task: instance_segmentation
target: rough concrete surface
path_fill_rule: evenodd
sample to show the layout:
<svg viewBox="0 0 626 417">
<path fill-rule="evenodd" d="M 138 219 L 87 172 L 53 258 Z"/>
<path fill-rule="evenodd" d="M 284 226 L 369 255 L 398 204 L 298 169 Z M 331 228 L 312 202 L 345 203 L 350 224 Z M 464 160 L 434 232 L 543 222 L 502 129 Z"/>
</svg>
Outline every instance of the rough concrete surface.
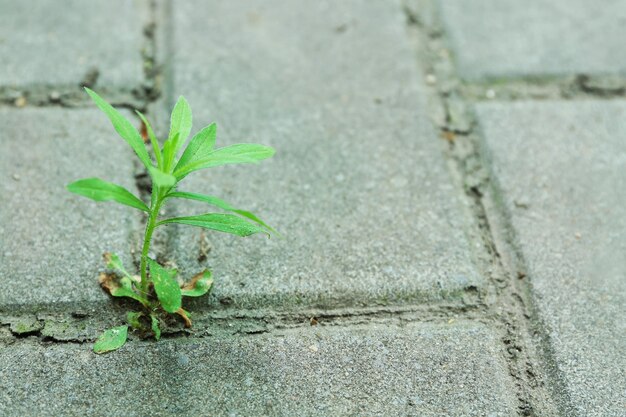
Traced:
<svg viewBox="0 0 626 417">
<path fill-rule="evenodd" d="M 294 415 L 459 416 L 622 416 L 626 408 L 625 213 L 626 57 L 623 46 L 626 9 L 618 0 L 596 3 L 585 1 L 302 0 L 200 1 L 149 0 L 0 2 L 0 416 Z M 93 342 L 104 329 L 122 324 L 137 303 L 109 299 L 96 283 L 104 251 L 117 251 L 131 271 L 137 259 L 143 213 L 111 203 L 96 203 L 67 192 L 64 186 L 76 179 L 98 175 L 147 196 L 150 178 L 132 152 L 78 86 L 88 84 L 117 106 L 142 108 L 162 138 L 166 135 L 170 109 L 180 94 L 187 97 L 194 112 L 194 130 L 218 122 L 218 147 L 244 141 L 275 146 L 277 156 L 256 166 L 221 167 L 188 176 L 179 190 L 212 194 L 259 215 L 282 234 L 269 240 L 259 236 L 244 239 L 184 226 L 159 228 L 149 254 L 160 262 L 175 261 L 185 278 L 208 266 L 216 279 L 214 293 L 185 303 L 195 326 L 183 329 L 182 319 L 161 317 L 162 338 L 158 343 L 133 330 L 121 350 L 101 356 L 92 352 Z M 197 214 L 212 210 L 199 202 L 171 201 L 161 216 Z"/>
<path fill-rule="evenodd" d="M 495 335 L 484 326 L 475 324 L 441 325 L 410 324 L 402 328 L 376 327 L 340 329 L 309 327 L 287 333 L 281 336 L 167 341 L 156 343 L 129 344 L 117 353 L 104 356 L 93 355 L 80 345 L 60 345 L 45 347 L 28 344 L 19 349 L 5 348 L 0 355 L 0 412 L 4 415 L 97 415 L 152 416 L 273 415 L 298 416 L 330 415 L 509 416 L 515 412 L 515 400 L 509 394 L 512 385 Z"/>
<path fill-rule="evenodd" d="M 269 240 L 258 237 L 244 239 L 208 233 L 208 262 L 197 262 L 202 231 L 181 226 L 174 234 L 171 257 L 188 277 L 207 264 L 215 271 L 215 297 L 244 306 L 291 304 L 323 305 L 381 303 L 460 296 L 463 289 L 482 290 L 485 283 L 471 264 L 471 249 L 466 236 L 467 214 L 454 191 L 439 140 L 427 119 L 422 85 L 403 25 L 404 17 L 398 2 L 250 2 L 246 3 L 218 2 L 186 2 L 174 8 L 173 71 L 172 91 L 184 94 L 192 106 L 196 130 L 214 121 L 218 123 L 218 147 L 237 142 L 258 142 L 276 147 L 276 157 L 257 166 L 220 167 L 189 175 L 178 189 L 218 195 L 240 208 L 252 210 L 278 230 L 284 237 Z M 202 213 L 212 209 L 197 203 L 177 204 L 178 213 Z"/>
<path fill-rule="evenodd" d="M 133 266 L 130 259 L 131 233 L 138 231 L 140 215 L 136 210 L 111 203 L 97 203 L 66 191 L 65 186 L 74 180 L 95 176 L 121 185 L 134 192 L 133 153 L 128 146 L 115 132 L 104 114 L 97 110 L 35 109 L 0 109 L 0 143 L 4 144 L 0 157 L 0 307 L 68 303 L 108 299 L 97 284 L 97 274 L 104 266 L 101 255 L 107 251 L 117 252 L 129 268 Z"/>
<path fill-rule="evenodd" d="M 142 9 L 147 7 L 148 2 L 141 0 L 99 0 L 95 1 L 67 0 L 62 3 L 51 0 L 41 0 L 32 2 L 0 0 L 0 86 L 5 87 L 23 88 L 35 85 L 77 86 L 84 81 L 88 84 L 96 80 L 99 86 L 133 87 L 140 83 L 143 77 L 143 67 L 141 52 L 143 37 Z"/>
<path fill-rule="evenodd" d="M 528 270 L 528 275 L 543 320 L 548 327 L 550 340 L 556 353 L 557 366 L 565 379 L 572 408 L 581 416 L 622 416 L 626 407 L 626 323 L 626 207 L 626 100 L 617 101 L 531 102 L 479 104 L 477 110 L 493 166 L 493 170 L 502 191 L 503 204 L 510 214 Z"/>
<path fill-rule="evenodd" d="M 566 75 L 582 73 L 626 74 L 626 51 L 623 47 L 623 40 L 626 36 L 626 7 L 622 0 L 604 0 L 601 4 L 586 0 L 531 0 L 527 1 L 505 0 L 483 0 L 470 2 L 463 0 L 438 0 L 446 32 L 450 40 L 461 77 L 473 80 L 489 78 L 507 78 L 525 76 L 543 77 L 553 75 Z"/>
</svg>

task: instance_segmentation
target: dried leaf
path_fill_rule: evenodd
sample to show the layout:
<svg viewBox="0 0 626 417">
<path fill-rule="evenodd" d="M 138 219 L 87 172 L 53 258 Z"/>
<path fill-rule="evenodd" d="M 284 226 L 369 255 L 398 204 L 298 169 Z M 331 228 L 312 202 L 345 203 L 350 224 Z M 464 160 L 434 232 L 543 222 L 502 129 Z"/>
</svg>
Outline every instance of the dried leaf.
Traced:
<svg viewBox="0 0 626 417">
<path fill-rule="evenodd" d="M 116 276 L 113 274 L 108 274 L 103 272 L 99 275 L 98 279 L 100 286 L 111 295 L 113 295 L 113 293 L 119 286 L 116 280 Z"/>
<path fill-rule="evenodd" d="M 213 282 L 210 270 L 206 270 L 194 276 L 191 281 L 184 285 L 181 290 L 182 295 L 185 296 L 197 297 L 206 294 L 210 289 Z"/>
<path fill-rule="evenodd" d="M 191 319 L 189 317 L 187 312 L 182 308 L 180 308 L 180 309 L 176 311 L 176 314 L 180 315 L 183 319 L 185 322 L 185 327 L 190 328 L 192 325 Z"/>
</svg>

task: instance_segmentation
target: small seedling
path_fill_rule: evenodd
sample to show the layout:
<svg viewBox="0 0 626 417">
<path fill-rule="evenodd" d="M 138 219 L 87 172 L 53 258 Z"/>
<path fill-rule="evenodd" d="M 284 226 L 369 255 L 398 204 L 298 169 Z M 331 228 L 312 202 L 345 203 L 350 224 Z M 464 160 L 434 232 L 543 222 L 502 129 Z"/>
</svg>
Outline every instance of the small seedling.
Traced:
<svg viewBox="0 0 626 417">
<path fill-rule="evenodd" d="M 180 156 L 176 157 L 187 140 L 192 127 L 192 116 L 190 107 L 184 98 L 180 97 L 172 112 L 169 135 L 161 148 L 149 123 L 141 113 L 136 111 L 144 125 L 152 147 L 155 161 L 150 156 L 141 135 L 134 126 L 115 109 L 92 90 L 86 88 L 87 92 L 99 108 L 107 115 L 116 131 L 132 148 L 149 173 L 152 181 L 151 197 L 149 205 L 123 187 L 97 178 L 89 178 L 76 181 L 67 186 L 68 190 L 96 201 L 112 201 L 146 212 L 147 216 L 138 276 L 130 274 L 125 268 L 117 255 L 110 253 L 104 255 L 107 268 L 115 273 L 102 273 L 99 278 L 100 285 L 114 297 L 128 297 L 142 305 L 139 311 L 127 313 L 127 325 L 115 327 L 104 332 L 97 340 L 93 348 L 97 354 L 119 349 L 127 340 L 128 326 L 139 332 L 160 338 L 162 321 L 170 314 L 180 315 L 187 327 L 191 326 L 190 314 L 182 308 L 182 297 L 198 297 L 207 293 L 211 288 L 213 280 L 209 270 L 203 271 L 181 286 L 175 278 L 177 271 L 162 266 L 148 256 L 153 233 L 157 227 L 175 223 L 190 225 L 240 236 L 247 236 L 257 233 L 269 234 L 275 231 L 251 212 L 237 209 L 217 197 L 176 190 L 179 182 L 194 171 L 227 164 L 255 163 L 272 156 L 275 151 L 271 147 L 255 144 L 238 144 L 215 149 L 216 127 L 214 123 L 202 129 L 194 135 Z M 173 198 L 195 200 L 209 204 L 228 213 L 210 213 L 184 217 L 160 218 L 160 212 L 166 201 Z"/>
</svg>

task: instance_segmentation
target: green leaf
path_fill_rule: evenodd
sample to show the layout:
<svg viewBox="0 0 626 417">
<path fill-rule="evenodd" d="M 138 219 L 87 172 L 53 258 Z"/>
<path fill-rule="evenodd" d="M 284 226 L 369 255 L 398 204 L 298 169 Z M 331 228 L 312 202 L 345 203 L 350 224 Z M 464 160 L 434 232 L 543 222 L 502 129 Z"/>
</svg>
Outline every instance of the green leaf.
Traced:
<svg viewBox="0 0 626 417">
<path fill-rule="evenodd" d="M 151 315 L 151 327 L 154 333 L 155 339 L 159 340 L 161 336 L 161 330 L 160 330 L 158 317 L 154 316 L 156 315 Z"/>
<path fill-rule="evenodd" d="M 226 202 L 216 197 L 197 193 L 183 192 L 173 192 L 168 194 L 168 197 L 182 198 L 204 202 L 227 211 L 231 211 L 249 219 L 262 226 L 272 232 L 277 233 L 273 228 L 268 225 L 251 212 L 234 208 Z"/>
<path fill-rule="evenodd" d="M 210 154 L 213 149 L 216 139 L 216 124 L 212 122 L 212 124 L 204 128 L 195 135 L 189 143 L 179 160 L 174 170 L 175 171 L 179 168 L 203 158 Z"/>
<path fill-rule="evenodd" d="M 177 181 L 173 175 L 165 173 L 157 168 L 152 167 L 148 169 L 149 173 L 152 179 L 153 183 L 157 188 L 168 189 L 175 185 Z"/>
<path fill-rule="evenodd" d="M 108 352 L 116 350 L 123 346 L 127 340 L 128 326 L 118 326 L 110 329 L 101 334 L 96 341 L 93 348 L 94 352 L 99 354 Z"/>
<path fill-rule="evenodd" d="M 177 168 L 174 172 L 174 176 L 180 180 L 193 171 L 222 165 L 231 164 L 256 163 L 261 160 L 266 159 L 274 155 L 275 151 L 273 148 L 267 146 L 255 144 L 238 144 L 216 149 L 201 159 Z"/>
<path fill-rule="evenodd" d="M 173 139 L 173 149 L 175 154 L 181 146 L 186 140 L 190 133 L 192 126 L 192 116 L 190 106 L 184 97 L 180 96 L 172 112 L 170 126 L 169 139 Z M 178 137 L 176 138 L 177 133 Z"/>
<path fill-rule="evenodd" d="M 122 277 L 119 281 L 119 286 L 112 285 L 110 288 L 110 295 L 117 297 L 126 297 L 131 298 L 139 302 L 143 305 L 147 307 L 149 304 L 148 300 L 135 292 L 133 288 L 131 279 L 127 277 Z"/>
<path fill-rule="evenodd" d="M 166 219 L 157 223 L 157 226 L 170 223 L 177 223 L 190 225 L 232 234 L 240 236 L 248 236 L 257 233 L 264 233 L 268 234 L 264 229 L 256 225 L 250 223 L 238 216 L 228 214 L 210 213 L 196 216 L 181 217 Z"/>
<path fill-rule="evenodd" d="M 158 298 L 164 310 L 170 313 L 174 313 L 181 308 L 181 290 L 178 284 L 171 276 L 168 271 L 152 259 L 148 259 L 151 277 Z"/>
<path fill-rule="evenodd" d="M 174 137 L 166 140 L 163 146 L 163 165 L 164 163 L 163 171 L 169 173 L 174 161 L 175 157 L 176 151 L 174 147 L 177 140 L 179 136 L 178 132 Z"/>
<path fill-rule="evenodd" d="M 202 296 L 208 292 L 211 288 L 213 281 L 211 273 L 209 270 L 206 270 L 193 277 L 191 281 L 182 287 L 181 291 L 183 296 L 196 297 Z"/>
<path fill-rule="evenodd" d="M 120 258 L 114 253 L 106 252 L 103 256 L 105 260 L 107 268 L 121 272 L 125 277 L 132 278 L 132 276 L 126 271 Z"/>
<path fill-rule="evenodd" d="M 135 329 L 140 329 L 142 326 L 140 320 L 139 320 L 142 315 L 143 317 L 143 312 L 128 312 L 127 315 L 127 321 L 130 326 Z"/>
<path fill-rule="evenodd" d="M 144 165 L 147 167 L 153 166 L 148 154 L 141 136 L 135 127 L 114 108 L 93 91 L 86 87 L 85 89 L 97 106 L 107 115 L 118 134 L 130 145 Z"/>
<path fill-rule="evenodd" d="M 138 115 L 146 127 L 152 146 L 157 162 L 157 167 L 162 170 L 163 167 L 162 154 L 159 145 L 158 141 L 151 126 L 145 117 L 140 111 L 136 110 L 137 115 Z"/>
<path fill-rule="evenodd" d="M 67 189 L 71 192 L 91 199 L 97 201 L 115 201 L 121 204 L 129 206 L 149 213 L 149 208 L 137 197 L 123 187 L 97 178 L 88 178 L 79 180 L 67 185 Z"/>
</svg>

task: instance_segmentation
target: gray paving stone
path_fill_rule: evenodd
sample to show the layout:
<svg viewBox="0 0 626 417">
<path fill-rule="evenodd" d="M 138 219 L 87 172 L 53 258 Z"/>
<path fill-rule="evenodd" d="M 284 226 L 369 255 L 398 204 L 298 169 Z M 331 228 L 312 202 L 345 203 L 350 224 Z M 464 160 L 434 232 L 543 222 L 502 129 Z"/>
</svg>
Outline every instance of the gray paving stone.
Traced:
<svg viewBox="0 0 626 417">
<path fill-rule="evenodd" d="M 626 70 L 626 51 L 623 47 L 623 40 L 626 36 L 626 6 L 622 0 L 606 0 L 599 4 L 586 0 L 485 0 L 468 2 L 463 0 L 438 0 L 446 30 L 450 37 L 461 75 L 465 78 L 473 79 L 589 73 L 613 73 L 624 74 Z"/>
<path fill-rule="evenodd" d="M 0 412 L 4 415 L 95 415 L 154 416 L 187 415 L 204 416 L 267 415 L 278 416 L 339 415 L 506 416 L 515 415 L 516 401 L 512 384 L 494 334 L 480 325 L 467 324 L 458 326 L 410 325 L 400 328 L 386 326 L 363 329 L 328 329 L 306 328 L 278 337 L 211 338 L 200 340 L 161 341 L 155 344 L 130 344 L 114 354 L 99 356 L 90 352 L 87 345 L 56 345 L 48 347 L 22 344 L 4 349 L 0 354 Z"/>
<path fill-rule="evenodd" d="M 174 11 L 173 86 L 169 105 L 178 93 L 186 96 L 193 110 L 196 130 L 212 121 L 218 122 L 218 147 L 237 142 L 256 142 L 274 146 L 278 150 L 274 159 L 255 166 L 221 167 L 189 176 L 178 189 L 218 195 L 235 205 L 253 211 L 278 229 L 285 237 L 269 240 L 259 237 L 244 239 L 209 233 L 212 249 L 207 259 L 218 280 L 215 291 L 218 298 L 243 305 L 290 304 L 352 304 L 438 298 L 455 295 L 467 287 L 481 288 L 485 284 L 472 265 L 470 248 L 464 232 L 467 218 L 445 164 L 440 141 L 427 118 L 424 90 L 405 31 L 404 18 L 399 2 L 304 2 L 256 1 L 243 4 L 224 1 L 179 3 Z M 200 230 L 181 226 L 173 242 L 173 258 L 188 277 L 202 267 L 197 261 Z M 201 204 L 179 204 L 178 213 L 200 213 L 210 210 Z"/>
<path fill-rule="evenodd" d="M 124 141 L 118 137 L 104 114 L 97 110 L 69 110 L 57 108 L 28 108 L 24 109 L 0 109 L 0 141 L 3 145 L 0 160 L 0 307 L 29 304 L 78 302 L 107 299 L 99 287 L 96 278 L 103 265 L 101 256 L 106 250 L 120 253 L 130 267 L 130 233 L 138 228 L 139 215 L 113 203 L 96 203 L 69 193 L 64 186 L 79 178 L 97 176 L 134 190 L 132 151 Z"/>
<path fill-rule="evenodd" d="M 478 113 L 493 160 L 493 169 L 503 191 L 502 200 L 512 219 L 528 269 L 528 273 L 542 318 L 548 326 L 559 369 L 564 377 L 569 391 L 571 405 L 579 415 L 622 416 L 625 410 L 626 374 L 626 244 L 626 140 L 626 101 L 620 101 L 531 102 L 479 104 Z"/>
<path fill-rule="evenodd" d="M 20 88 L 41 85 L 77 86 L 93 67 L 99 71 L 98 86 L 133 87 L 141 81 L 143 76 L 141 51 L 142 37 L 142 8 L 147 7 L 143 1 L 103 0 L 85 2 L 80 0 L 69 0 L 62 3 L 52 0 L 42 0 L 34 3 L 15 0 L 0 0 L 0 74 L 0 85 Z"/>
</svg>

